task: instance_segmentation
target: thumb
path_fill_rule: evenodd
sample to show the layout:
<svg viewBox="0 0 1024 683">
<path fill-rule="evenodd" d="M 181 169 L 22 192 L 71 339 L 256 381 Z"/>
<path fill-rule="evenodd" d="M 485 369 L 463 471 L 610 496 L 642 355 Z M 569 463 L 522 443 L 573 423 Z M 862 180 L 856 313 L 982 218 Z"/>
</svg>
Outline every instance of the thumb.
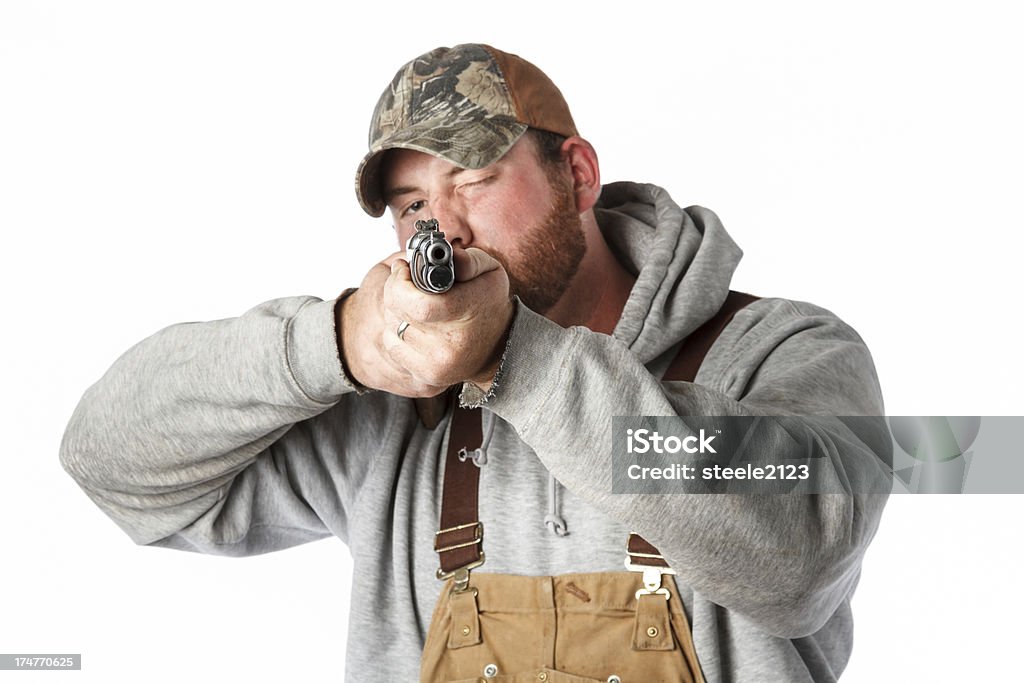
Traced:
<svg viewBox="0 0 1024 683">
<path fill-rule="evenodd" d="M 399 281 L 407 281 L 411 283 L 411 271 L 408 262 L 401 258 L 391 259 L 390 266 L 391 275 L 395 277 Z"/>
<path fill-rule="evenodd" d="M 462 282 L 471 280 L 491 271 L 501 269 L 501 263 L 487 253 L 475 247 L 471 247 L 467 249 L 455 248 L 453 252 L 453 258 L 456 280 Z"/>
</svg>

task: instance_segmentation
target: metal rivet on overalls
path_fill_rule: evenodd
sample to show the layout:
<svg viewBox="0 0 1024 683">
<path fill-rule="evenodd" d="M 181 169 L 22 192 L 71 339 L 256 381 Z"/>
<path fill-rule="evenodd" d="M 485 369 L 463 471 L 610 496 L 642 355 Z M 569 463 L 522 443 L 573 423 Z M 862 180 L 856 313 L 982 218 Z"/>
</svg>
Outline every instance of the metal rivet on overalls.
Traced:
<svg viewBox="0 0 1024 683">
<path fill-rule="evenodd" d="M 657 636 L 659 632 L 657 628 L 653 626 L 652 626 L 647 629 L 647 635 L 652 638 Z"/>
<path fill-rule="evenodd" d="M 492 678 L 496 676 L 498 672 L 498 667 L 493 663 L 485 666 L 483 672 L 485 677 Z"/>
<path fill-rule="evenodd" d="M 467 636 L 469 635 L 471 631 L 470 627 L 468 625 L 464 626 L 461 628 L 462 635 Z"/>
<path fill-rule="evenodd" d="M 546 672 L 541 671 L 538 675 L 538 680 L 542 681 L 546 681 L 548 677 L 546 673 Z"/>
<path fill-rule="evenodd" d="M 607 683 L 621 683 L 621 678 L 616 675 L 612 675 L 607 678 Z"/>
</svg>

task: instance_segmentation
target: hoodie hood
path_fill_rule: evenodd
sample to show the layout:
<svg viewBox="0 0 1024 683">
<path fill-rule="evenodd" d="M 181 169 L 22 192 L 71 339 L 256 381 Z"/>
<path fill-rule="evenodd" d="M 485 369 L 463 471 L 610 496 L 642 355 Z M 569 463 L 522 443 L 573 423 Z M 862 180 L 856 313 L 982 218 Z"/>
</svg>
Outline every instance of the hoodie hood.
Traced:
<svg viewBox="0 0 1024 683">
<path fill-rule="evenodd" d="M 649 184 L 617 182 L 605 185 L 594 209 L 596 219 L 607 242 L 625 268 L 638 277 L 612 336 L 626 345 L 646 364 L 663 354 L 713 316 L 725 301 L 733 274 L 743 254 L 712 211 L 698 206 L 681 209 L 663 188 Z"/>
</svg>

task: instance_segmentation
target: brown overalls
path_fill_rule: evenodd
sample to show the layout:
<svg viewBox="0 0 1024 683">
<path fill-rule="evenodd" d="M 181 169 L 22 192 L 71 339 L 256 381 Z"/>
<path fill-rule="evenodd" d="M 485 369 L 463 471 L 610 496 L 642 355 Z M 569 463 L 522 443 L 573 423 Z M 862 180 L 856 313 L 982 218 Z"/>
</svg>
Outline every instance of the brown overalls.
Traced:
<svg viewBox="0 0 1024 683">
<path fill-rule="evenodd" d="M 479 447 L 482 439 L 479 411 L 454 410 L 445 465 L 440 529 L 434 540 L 441 564 L 437 578 L 446 580 L 435 609 L 422 656 L 420 681 L 429 683 L 704 683 L 684 608 L 669 567 L 658 551 L 635 533 L 628 538 L 625 565 L 629 571 L 533 577 L 472 572 L 484 563 L 482 524 L 478 520 L 479 469 L 464 454 Z M 732 291 L 718 314 L 687 338 L 663 379 L 692 382 L 708 349 L 736 311 L 757 298 Z"/>
</svg>

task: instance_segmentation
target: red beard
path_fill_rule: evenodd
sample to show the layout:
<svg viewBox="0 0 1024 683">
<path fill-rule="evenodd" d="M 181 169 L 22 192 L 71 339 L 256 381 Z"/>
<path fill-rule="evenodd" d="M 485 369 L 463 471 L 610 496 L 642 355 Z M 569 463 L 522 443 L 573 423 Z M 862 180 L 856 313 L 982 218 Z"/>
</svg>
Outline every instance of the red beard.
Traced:
<svg viewBox="0 0 1024 683">
<path fill-rule="evenodd" d="M 544 314 L 560 300 L 576 274 L 586 250 L 586 243 L 579 214 L 576 209 L 574 194 L 565 179 L 552 172 L 547 175 L 553 192 L 552 208 L 541 223 L 524 234 L 519 240 L 513 258 L 501 253 L 491 253 L 502 264 L 508 275 L 512 294 L 517 295 L 527 307 L 538 313 Z"/>
</svg>

